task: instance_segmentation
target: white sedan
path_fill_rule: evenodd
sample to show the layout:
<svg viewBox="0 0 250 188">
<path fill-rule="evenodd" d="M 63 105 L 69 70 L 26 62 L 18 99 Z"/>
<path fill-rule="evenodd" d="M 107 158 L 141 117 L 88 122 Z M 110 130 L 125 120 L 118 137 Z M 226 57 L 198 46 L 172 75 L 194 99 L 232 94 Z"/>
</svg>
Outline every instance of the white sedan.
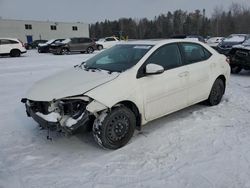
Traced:
<svg viewBox="0 0 250 188">
<path fill-rule="evenodd" d="M 105 37 L 107 38 L 102 38 L 97 41 L 96 42 L 97 49 L 100 50 L 109 48 L 119 43 L 121 41 L 116 37 Z"/>
<path fill-rule="evenodd" d="M 148 122 L 202 101 L 206 101 L 210 105 L 215 105 L 219 104 L 223 96 L 230 74 L 230 69 L 225 56 L 219 54 L 210 47 L 205 44 L 198 42 L 193 42 L 185 40 L 140 41 L 135 41 L 117 45 L 98 54 L 85 62 L 70 69 L 47 78 L 38 82 L 31 88 L 26 97 L 22 99 L 26 107 L 27 114 L 40 124 L 41 127 L 51 130 L 61 130 L 69 133 L 73 132 L 79 128 L 92 128 L 94 137 L 98 144 L 106 148 L 115 149 L 122 147 L 129 141 L 133 134 L 135 129 L 139 129 Z"/>
</svg>

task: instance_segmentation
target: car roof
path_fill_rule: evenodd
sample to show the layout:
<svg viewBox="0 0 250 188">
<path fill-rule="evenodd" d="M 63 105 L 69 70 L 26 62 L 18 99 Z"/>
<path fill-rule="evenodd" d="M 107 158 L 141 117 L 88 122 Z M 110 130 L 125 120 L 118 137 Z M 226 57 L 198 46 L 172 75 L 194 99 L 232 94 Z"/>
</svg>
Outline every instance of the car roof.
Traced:
<svg viewBox="0 0 250 188">
<path fill-rule="evenodd" d="M 137 40 L 127 41 L 120 44 L 124 44 L 139 45 L 158 45 L 171 43 L 180 42 L 190 42 L 194 43 L 203 44 L 200 42 L 195 40 L 189 39 L 149 39 L 147 40 Z"/>
<path fill-rule="evenodd" d="M 7 40 L 11 40 L 20 41 L 16 38 L 0 38 L 0 40 L 3 39 Z"/>
</svg>

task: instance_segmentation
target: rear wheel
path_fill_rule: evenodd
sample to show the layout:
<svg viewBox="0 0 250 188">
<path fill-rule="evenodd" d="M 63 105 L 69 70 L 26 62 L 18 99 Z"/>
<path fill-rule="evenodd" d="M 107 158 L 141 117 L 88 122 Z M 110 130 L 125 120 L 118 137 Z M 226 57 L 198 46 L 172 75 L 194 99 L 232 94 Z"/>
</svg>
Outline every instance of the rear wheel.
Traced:
<svg viewBox="0 0 250 188">
<path fill-rule="evenodd" d="M 217 78 L 219 79 L 216 79 L 212 87 L 209 97 L 207 101 L 210 106 L 218 105 L 220 102 L 223 96 L 225 91 L 225 87 L 224 83 L 221 79 Z"/>
<path fill-rule="evenodd" d="M 11 50 L 10 55 L 12 57 L 19 57 L 21 54 L 20 50 L 14 49 L 15 50 Z"/>
<path fill-rule="evenodd" d="M 120 107 L 115 108 L 110 112 L 102 112 L 100 116 L 95 120 L 93 127 L 93 135 L 97 143 L 101 146 L 105 148 L 112 149 L 117 149 L 125 145 L 126 145 L 133 135 L 135 128 L 136 123 L 136 119 L 134 114 L 131 110 L 126 107 Z"/>
<path fill-rule="evenodd" d="M 93 53 L 94 51 L 93 47 L 88 47 L 87 49 L 87 53 Z"/>
<path fill-rule="evenodd" d="M 102 45 L 98 45 L 97 48 L 98 50 L 102 50 L 103 48 L 103 46 Z"/>
</svg>

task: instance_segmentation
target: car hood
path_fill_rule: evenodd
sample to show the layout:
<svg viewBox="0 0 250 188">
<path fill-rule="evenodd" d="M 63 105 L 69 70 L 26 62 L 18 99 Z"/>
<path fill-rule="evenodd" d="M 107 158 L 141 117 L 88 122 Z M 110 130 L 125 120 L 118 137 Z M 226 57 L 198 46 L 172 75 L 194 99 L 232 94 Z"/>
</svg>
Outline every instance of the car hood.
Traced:
<svg viewBox="0 0 250 188">
<path fill-rule="evenodd" d="M 250 50 L 250 45 L 246 45 L 242 44 L 243 45 L 237 45 L 233 46 L 233 49 L 237 49 L 235 48 L 239 49 L 243 49 Z"/>
<path fill-rule="evenodd" d="M 38 44 L 38 47 L 42 47 L 49 46 L 49 44 L 45 43 L 41 44 Z"/>
<path fill-rule="evenodd" d="M 242 44 L 242 42 L 227 42 L 223 41 L 218 45 L 221 47 L 227 48 L 231 48 L 232 46 Z"/>
<path fill-rule="evenodd" d="M 107 71 L 89 70 L 88 71 L 79 67 L 77 67 L 59 73 L 46 78 L 35 83 L 32 88 L 28 92 L 26 98 L 30 100 L 37 101 L 50 101 L 67 97 L 79 95 L 84 94 L 84 93 L 93 89 L 118 77 L 119 73 L 115 73 L 109 74 Z"/>
</svg>

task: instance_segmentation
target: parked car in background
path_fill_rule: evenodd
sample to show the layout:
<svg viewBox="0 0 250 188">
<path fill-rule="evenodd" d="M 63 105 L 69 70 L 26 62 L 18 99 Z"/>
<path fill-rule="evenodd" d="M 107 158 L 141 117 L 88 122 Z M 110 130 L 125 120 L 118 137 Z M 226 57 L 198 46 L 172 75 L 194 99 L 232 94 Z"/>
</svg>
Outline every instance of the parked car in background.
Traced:
<svg viewBox="0 0 250 188">
<path fill-rule="evenodd" d="M 234 73 L 239 73 L 242 69 L 249 70 L 250 70 L 250 38 L 243 43 L 244 44 L 238 45 L 233 46 L 229 53 L 230 60 L 231 72 Z"/>
<path fill-rule="evenodd" d="M 102 38 L 97 41 L 96 40 L 97 49 L 100 50 L 104 49 L 109 48 L 119 43 L 121 41 L 116 37 L 105 37 L 107 38 Z"/>
<path fill-rule="evenodd" d="M 48 53 L 51 45 L 52 44 L 58 43 L 63 41 L 66 39 L 52 39 L 48 41 L 47 42 L 42 44 L 38 44 L 38 52 L 41 53 Z"/>
<path fill-rule="evenodd" d="M 230 35 L 224 39 L 221 43 L 219 43 L 216 49 L 218 52 L 227 56 L 229 55 L 229 51 L 231 50 L 234 45 L 238 45 L 244 43 L 250 36 L 249 34 L 232 34 Z"/>
<path fill-rule="evenodd" d="M 43 44 L 47 42 L 49 40 L 34 40 L 33 42 L 29 43 L 25 43 L 25 48 L 28 49 L 34 49 L 38 47 L 38 44 Z"/>
<path fill-rule="evenodd" d="M 206 43 L 211 47 L 216 49 L 219 43 L 221 43 L 224 38 L 225 37 L 212 37 L 208 39 L 207 39 Z"/>
<path fill-rule="evenodd" d="M 19 57 L 21 54 L 26 53 L 26 49 L 25 49 L 23 44 L 19 39 L 11 38 L 0 38 L 0 55 L 10 55 L 12 57 Z"/>
<path fill-rule="evenodd" d="M 89 53 L 93 53 L 96 48 L 96 44 L 95 41 L 89 38 L 83 38 L 78 37 L 80 38 L 69 38 L 64 40 L 64 41 L 57 43 L 51 44 L 50 47 L 50 52 L 54 53 L 52 54 L 57 54 L 61 55 L 64 54 L 68 54 L 72 52 L 79 52 L 83 53 L 85 52 Z"/>
<path fill-rule="evenodd" d="M 220 54 L 205 44 L 200 42 L 192 42 L 188 40 L 150 40 L 146 41 L 134 41 L 118 44 L 97 54 L 83 63 L 68 70 L 49 77 L 36 83 L 29 91 L 26 97 L 22 101 L 26 107 L 27 115 L 32 117 L 36 121 L 44 128 L 54 130 L 61 130 L 71 133 L 75 131 L 79 128 L 85 128 L 91 124 L 95 141 L 104 148 L 115 149 L 122 147 L 129 141 L 133 134 L 135 129 L 140 129 L 148 122 L 202 101 L 206 101 L 210 105 L 218 105 L 223 97 L 230 74 L 230 69 L 225 56 Z"/>
<path fill-rule="evenodd" d="M 185 38 L 190 39 L 192 39 L 197 40 L 201 42 L 205 43 L 205 41 L 204 37 L 203 37 L 199 35 L 189 35 Z"/>
<path fill-rule="evenodd" d="M 169 38 L 174 39 L 187 39 L 195 41 L 205 42 L 205 41 L 204 37 L 203 37 L 199 35 L 184 35 L 180 34 L 182 35 L 174 35 Z"/>
</svg>

